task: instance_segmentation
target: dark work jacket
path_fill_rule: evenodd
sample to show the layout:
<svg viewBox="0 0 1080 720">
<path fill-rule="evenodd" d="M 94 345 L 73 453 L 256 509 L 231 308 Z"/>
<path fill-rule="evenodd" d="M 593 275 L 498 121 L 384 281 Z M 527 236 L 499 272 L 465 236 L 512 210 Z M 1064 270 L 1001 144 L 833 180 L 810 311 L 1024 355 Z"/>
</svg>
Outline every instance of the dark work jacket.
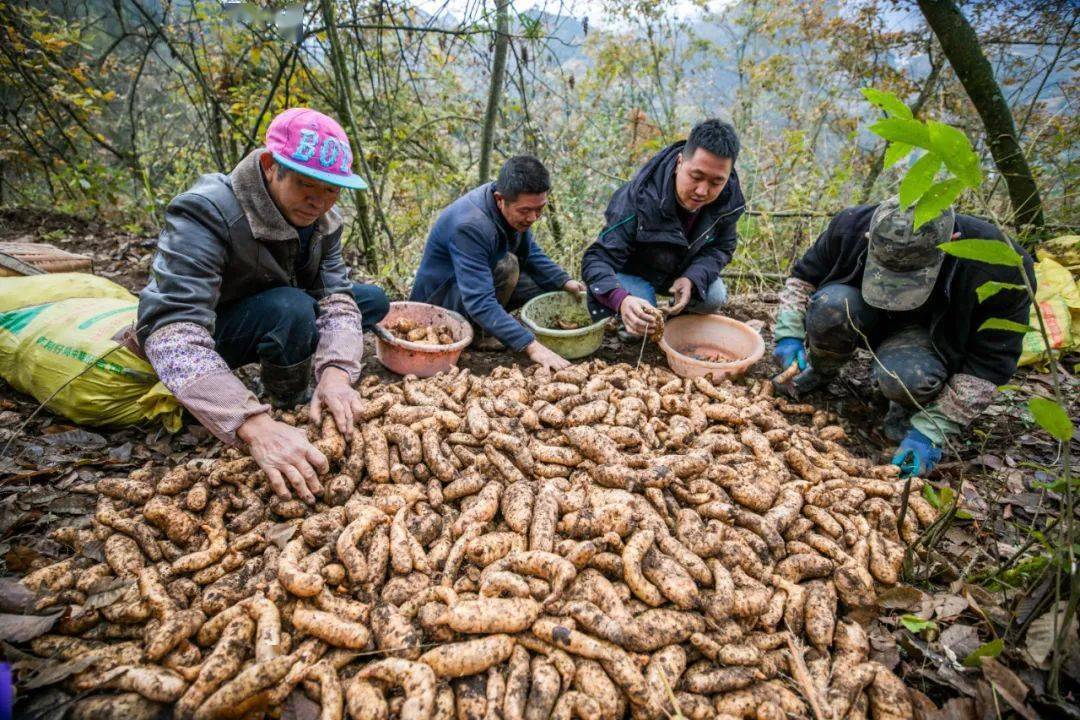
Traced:
<svg viewBox="0 0 1080 720">
<path fill-rule="evenodd" d="M 736 224 L 746 206 L 734 168 L 726 185 L 716 200 L 700 209 L 689 241 L 678 216 L 674 174 L 678 155 L 682 150 L 685 140 L 671 145 L 649 160 L 630 181 L 614 193 L 605 212 L 605 227 L 596 241 L 585 251 L 582 261 L 582 277 L 591 295 L 600 297 L 620 287 L 615 273 L 624 273 L 641 277 L 663 293 L 678 277 L 686 276 L 691 282 L 696 299 L 704 299 L 710 285 L 730 261 L 737 245 Z"/>
<path fill-rule="evenodd" d="M 136 334 L 140 347 L 155 330 L 172 323 L 192 322 L 214 333 L 217 306 L 283 285 L 301 288 L 317 300 L 334 293 L 351 293 L 351 285 L 341 252 L 342 220 L 333 209 L 316 222 L 305 261 L 296 262 L 301 243 L 296 229 L 286 221 L 269 196 L 257 158 L 266 150 L 256 150 L 243 159 L 230 175 L 217 173 L 201 176 L 192 187 L 172 200 L 166 210 L 164 228 L 159 236 L 148 285 L 140 292 L 136 326 Z"/>
<path fill-rule="evenodd" d="M 535 339 L 533 334 L 511 316 L 497 301 L 493 273 L 497 263 L 511 251 L 517 256 L 521 272 L 526 273 L 544 290 L 558 290 L 570 279 L 569 275 L 538 246 L 531 230 L 520 234 L 507 224 L 494 199 L 494 182 L 474 189 L 454 202 L 441 213 L 430 231 L 412 289 L 410 300 L 439 305 L 455 283 L 470 320 L 513 350 L 521 350 Z"/>
<path fill-rule="evenodd" d="M 1025 291 L 1003 290 L 980 304 L 975 290 L 988 281 L 1023 284 L 1018 268 L 988 264 L 946 255 L 935 287 L 927 301 L 931 309 L 930 333 L 935 349 L 943 358 L 951 374 L 961 373 L 984 379 L 996 385 L 1005 384 L 1015 372 L 1022 347 L 1022 334 L 1001 330 L 978 331 L 979 327 L 989 318 L 1002 318 L 1026 325 L 1029 321 L 1030 301 Z M 815 243 L 794 265 L 792 276 L 820 288 L 829 285 L 840 284 L 861 288 L 868 247 L 867 233 L 876 205 L 864 205 L 846 209 L 835 216 Z M 1009 242 L 997 227 L 986 221 L 969 215 L 957 214 L 954 232 L 960 232 L 960 239 L 992 239 Z M 1032 259 L 1024 250 L 1011 244 L 1023 258 L 1025 271 L 1033 287 L 1035 283 Z"/>
</svg>

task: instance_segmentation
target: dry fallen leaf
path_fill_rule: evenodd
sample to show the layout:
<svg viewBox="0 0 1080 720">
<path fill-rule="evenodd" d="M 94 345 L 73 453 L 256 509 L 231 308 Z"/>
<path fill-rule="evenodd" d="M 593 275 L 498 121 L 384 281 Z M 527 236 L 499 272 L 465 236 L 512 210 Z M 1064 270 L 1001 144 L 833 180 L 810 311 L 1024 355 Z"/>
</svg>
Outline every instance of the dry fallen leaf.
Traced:
<svg viewBox="0 0 1080 720">
<path fill-rule="evenodd" d="M 32 673 L 20 675 L 20 686 L 26 689 L 32 689 L 57 683 L 72 675 L 84 671 L 100 659 L 92 655 L 84 655 L 67 661 L 54 663 L 48 662 L 44 663 Z"/>
<path fill-rule="evenodd" d="M 37 637 L 49 631 L 55 623 L 63 614 L 63 610 L 43 616 L 30 615 L 0 614 L 0 639 L 15 642 L 24 642 Z"/>
<path fill-rule="evenodd" d="M 295 533 L 297 529 L 297 525 L 293 523 L 278 523 L 269 528 L 266 534 L 266 539 L 276 545 L 279 549 L 283 549 Z"/>
<path fill-rule="evenodd" d="M 909 585 L 898 585 L 879 594 L 877 598 L 877 604 L 884 609 L 914 610 L 922 604 L 926 595 L 916 588 Z"/>
<path fill-rule="evenodd" d="M 20 582 L 13 578 L 0 578 L 0 610 L 11 612 L 25 611 L 31 608 L 36 597 L 35 593 L 28 589 Z"/>
<path fill-rule="evenodd" d="M 964 659 L 981 645 L 977 629 L 973 626 L 960 623 L 956 623 L 949 626 L 943 630 L 939 638 L 940 643 L 947 656 L 951 655 L 950 659 L 958 662 Z"/>
<path fill-rule="evenodd" d="M 305 694 L 298 690 L 294 690 L 287 698 L 283 708 L 282 720 L 317 720 L 320 716 L 321 706 L 307 698 Z"/>
<path fill-rule="evenodd" d="M 135 582 L 133 579 L 116 578 L 104 584 L 100 588 L 96 588 L 94 593 L 88 596 L 82 607 L 88 610 L 92 610 L 108 606 L 112 604 L 121 598 Z"/>
<path fill-rule="evenodd" d="M 969 698 L 958 697 L 950 699 L 936 713 L 927 715 L 925 720 L 976 720 L 975 702 Z"/>
<path fill-rule="evenodd" d="M 968 604 L 967 599 L 959 595 L 948 593 L 938 593 L 934 595 L 933 605 L 935 617 L 940 620 L 946 620 L 957 616 L 968 608 Z"/>
<path fill-rule="evenodd" d="M 1034 666 L 1045 670 L 1049 668 L 1049 659 L 1054 647 L 1055 633 L 1055 628 L 1060 629 L 1068 603 L 1068 600 L 1062 600 L 1030 623 L 1026 636 L 1025 646 Z M 1074 615 L 1070 623 L 1070 633 L 1073 643 L 1077 643 L 1077 619 Z"/>
<path fill-rule="evenodd" d="M 42 440 L 48 444 L 57 447 L 64 447 L 77 446 L 82 449 L 92 449 L 104 447 L 107 443 L 106 439 L 100 435 L 80 428 L 43 436 Z"/>
<path fill-rule="evenodd" d="M 1029 691 L 1028 686 L 1014 673 L 994 658 L 985 657 L 980 660 L 984 676 L 989 681 L 993 688 L 1016 712 L 1027 720 L 1038 720 L 1036 713 L 1026 704 L 1025 699 Z"/>
</svg>

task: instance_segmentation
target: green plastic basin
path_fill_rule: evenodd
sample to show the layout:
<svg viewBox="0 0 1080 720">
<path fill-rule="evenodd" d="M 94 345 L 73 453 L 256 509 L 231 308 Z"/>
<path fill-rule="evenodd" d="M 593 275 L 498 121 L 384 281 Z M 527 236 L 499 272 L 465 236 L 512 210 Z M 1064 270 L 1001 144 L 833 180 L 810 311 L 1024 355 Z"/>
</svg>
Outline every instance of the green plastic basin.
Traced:
<svg viewBox="0 0 1080 720">
<path fill-rule="evenodd" d="M 521 311 L 522 321 L 543 345 L 565 358 L 571 360 L 585 357 L 596 351 L 602 344 L 605 320 L 592 322 L 584 297 L 565 291 L 554 291 L 537 296 L 524 305 Z M 559 319 L 583 326 L 575 329 L 560 329 L 557 323 Z"/>
</svg>

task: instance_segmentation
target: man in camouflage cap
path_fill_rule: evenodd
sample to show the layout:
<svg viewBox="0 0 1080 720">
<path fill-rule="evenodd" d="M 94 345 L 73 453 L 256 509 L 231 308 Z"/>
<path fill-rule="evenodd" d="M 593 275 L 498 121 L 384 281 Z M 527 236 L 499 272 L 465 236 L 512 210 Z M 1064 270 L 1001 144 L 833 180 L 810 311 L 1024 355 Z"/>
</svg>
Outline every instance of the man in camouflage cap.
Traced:
<svg viewBox="0 0 1080 720">
<path fill-rule="evenodd" d="M 948 209 L 933 220 L 914 230 L 911 209 L 902 209 L 895 199 L 880 204 L 851 207 L 837 214 L 811 248 L 796 263 L 781 295 L 775 331 L 776 346 L 773 354 L 783 371 L 796 363 L 800 372 L 777 388 L 796 398 L 828 384 L 859 347 L 871 348 L 876 358 L 870 375 L 873 383 L 890 404 L 884 425 L 885 436 L 900 445 L 893 458 L 904 476 L 927 474 L 940 459 L 945 438 L 960 431 L 988 405 L 995 387 L 1006 383 L 1013 374 L 1021 351 L 1021 334 L 999 330 L 978 330 L 992 316 L 1027 324 L 1030 304 L 1026 292 L 1006 289 L 980 303 L 975 290 L 987 281 L 1023 284 L 1018 269 L 947 256 L 937 246 L 951 239 L 992 239 L 1009 243 L 1000 230 L 989 222 Z M 1031 257 L 1014 245 L 1023 258 L 1025 271 L 1034 284 Z"/>
</svg>

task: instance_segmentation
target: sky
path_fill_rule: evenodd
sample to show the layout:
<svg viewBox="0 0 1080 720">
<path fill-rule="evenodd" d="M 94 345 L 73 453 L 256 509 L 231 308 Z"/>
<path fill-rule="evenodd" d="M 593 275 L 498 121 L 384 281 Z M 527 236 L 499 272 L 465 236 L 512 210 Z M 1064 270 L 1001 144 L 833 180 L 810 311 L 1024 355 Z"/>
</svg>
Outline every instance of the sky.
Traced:
<svg viewBox="0 0 1080 720">
<path fill-rule="evenodd" d="M 577 17 L 588 17 L 591 24 L 605 24 L 603 20 L 605 3 L 609 5 L 615 0 L 555 0 L 512 0 L 512 9 L 518 13 L 524 13 L 534 9 L 538 9 L 554 15 L 560 14 Z M 458 17 L 467 16 L 475 17 L 481 14 L 485 4 L 485 0 L 417 0 L 416 5 L 428 13 L 449 12 Z M 675 13 L 680 16 L 692 16 L 702 13 L 702 4 L 711 10 L 717 11 L 737 0 L 675 0 Z M 495 3 L 491 0 L 486 3 L 489 12 L 493 10 Z"/>
</svg>

